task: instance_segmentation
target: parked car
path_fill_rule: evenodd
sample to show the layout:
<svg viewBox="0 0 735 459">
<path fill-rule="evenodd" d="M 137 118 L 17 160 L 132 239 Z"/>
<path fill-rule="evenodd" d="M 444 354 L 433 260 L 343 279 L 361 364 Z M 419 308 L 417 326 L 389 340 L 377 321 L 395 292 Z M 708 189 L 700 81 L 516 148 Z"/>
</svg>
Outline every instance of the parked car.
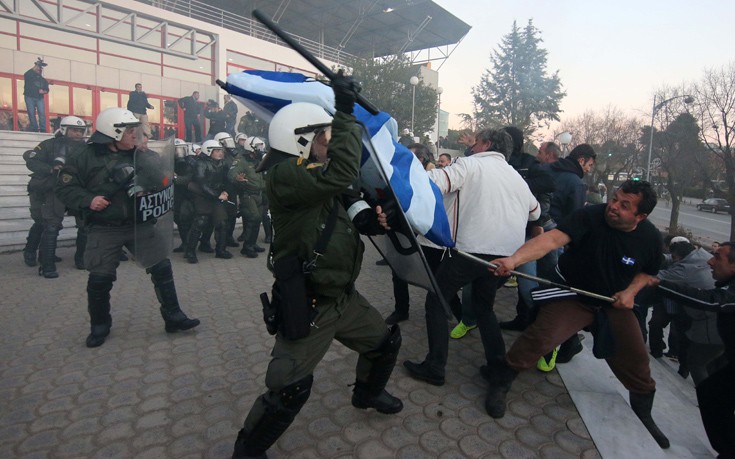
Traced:
<svg viewBox="0 0 735 459">
<path fill-rule="evenodd" d="M 727 200 L 720 198 L 711 198 L 705 200 L 697 205 L 697 210 L 702 211 L 709 211 L 715 213 L 719 212 L 723 212 L 730 213 L 731 207 Z"/>
</svg>

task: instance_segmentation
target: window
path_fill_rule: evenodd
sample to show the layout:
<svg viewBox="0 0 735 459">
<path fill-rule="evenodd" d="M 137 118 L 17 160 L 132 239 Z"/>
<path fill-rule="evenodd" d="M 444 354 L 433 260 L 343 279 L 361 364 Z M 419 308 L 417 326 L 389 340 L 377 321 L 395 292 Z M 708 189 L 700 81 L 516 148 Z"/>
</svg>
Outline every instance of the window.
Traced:
<svg viewBox="0 0 735 459">
<path fill-rule="evenodd" d="M 90 89 L 74 87 L 72 88 L 73 94 L 73 112 L 75 116 L 82 117 L 90 117 L 93 115 L 92 102 L 92 92 Z"/>
<path fill-rule="evenodd" d="M 49 98 L 49 112 L 52 114 L 57 114 L 64 116 L 70 114 L 70 108 L 69 87 L 65 85 L 55 84 L 50 87 L 48 98 Z"/>
<path fill-rule="evenodd" d="M 100 109 L 99 107 L 100 112 L 108 108 L 117 107 L 121 107 L 119 102 L 119 98 L 117 93 L 113 92 L 100 91 Z"/>
</svg>

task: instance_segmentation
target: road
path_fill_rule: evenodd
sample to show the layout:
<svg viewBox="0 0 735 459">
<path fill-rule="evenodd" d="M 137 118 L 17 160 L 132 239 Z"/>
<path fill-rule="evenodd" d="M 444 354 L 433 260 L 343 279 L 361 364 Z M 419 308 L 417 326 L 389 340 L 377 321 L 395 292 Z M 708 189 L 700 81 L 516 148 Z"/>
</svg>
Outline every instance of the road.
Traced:
<svg viewBox="0 0 735 459">
<path fill-rule="evenodd" d="M 679 219 L 679 226 L 688 229 L 703 245 L 708 245 L 715 241 L 725 241 L 729 239 L 730 227 L 731 223 L 729 215 L 722 213 L 715 214 L 707 212 L 701 212 L 696 209 L 695 205 L 691 204 L 682 204 L 680 208 Z M 649 218 L 656 226 L 662 229 L 668 227 L 670 219 L 671 208 L 665 201 L 661 200 Z"/>
</svg>

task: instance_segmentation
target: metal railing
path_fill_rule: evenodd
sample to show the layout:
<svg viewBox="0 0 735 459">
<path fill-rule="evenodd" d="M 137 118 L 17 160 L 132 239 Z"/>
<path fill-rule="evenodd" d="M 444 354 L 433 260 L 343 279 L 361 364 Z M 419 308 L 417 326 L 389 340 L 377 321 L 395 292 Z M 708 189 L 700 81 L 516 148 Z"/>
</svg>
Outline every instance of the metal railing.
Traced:
<svg viewBox="0 0 735 459">
<path fill-rule="evenodd" d="M 238 32 L 258 39 L 285 46 L 284 42 L 258 22 L 249 18 L 217 8 L 197 0 L 179 0 L 175 1 L 155 0 L 148 0 L 147 3 L 162 9 Z M 317 57 L 341 64 L 347 59 L 351 59 L 355 57 L 339 49 L 331 47 L 310 39 L 290 34 L 298 42 Z"/>
</svg>

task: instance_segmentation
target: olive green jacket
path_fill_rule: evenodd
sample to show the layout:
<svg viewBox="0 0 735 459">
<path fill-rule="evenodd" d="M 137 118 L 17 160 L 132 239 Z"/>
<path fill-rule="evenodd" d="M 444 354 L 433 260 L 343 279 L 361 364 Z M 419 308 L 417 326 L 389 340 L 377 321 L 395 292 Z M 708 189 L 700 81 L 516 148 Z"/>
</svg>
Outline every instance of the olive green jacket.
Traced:
<svg viewBox="0 0 735 459">
<path fill-rule="evenodd" d="M 304 262 L 314 259 L 313 250 L 319 237 L 324 229 L 332 207 L 338 205 L 337 221 L 324 255 L 316 260 L 317 269 L 307 276 L 307 290 L 313 293 L 336 298 L 349 286 L 353 284 L 359 273 L 364 249 L 359 233 L 350 220 L 338 197 L 358 176 L 361 152 L 360 131 L 353 116 L 337 112 L 332 123 L 332 136 L 329 146 L 329 164 L 312 163 L 297 157 L 287 159 L 271 167 L 266 174 L 266 193 L 269 200 L 274 231 L 273 260 L 296 253 Z"/>
<path fill-rule="evenodd" d="M 259 161 L 251 160 L 243 155 L 239 155 L 234 161 L 228 172 L 228 179 L 238 193 L 243 193 L 246 195 L 260 195 L 264 188 L 265 182 L 262 174 L 255 171 Z M 245 180 L 244 182 L 237 181 L 236 178 L 240 173 L 244 174 Z"/>
</svg>

